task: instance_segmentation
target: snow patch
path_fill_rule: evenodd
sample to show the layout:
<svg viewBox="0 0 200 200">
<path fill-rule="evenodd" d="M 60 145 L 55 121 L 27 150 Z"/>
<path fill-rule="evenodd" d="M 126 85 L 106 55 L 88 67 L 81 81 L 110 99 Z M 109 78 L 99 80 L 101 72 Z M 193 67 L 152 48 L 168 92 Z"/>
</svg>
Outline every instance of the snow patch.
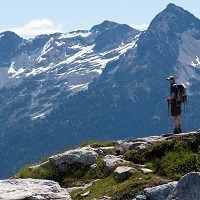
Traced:
<svg viewBox="0 0 200 200">
<path fill-rule="evenodd" d="M 92 46 L 84 47 L 78 52 L 72 56 L 56 65 L 57 66 L 64 64 L 68 64 L 74 61 L 78 58 L 84 55 L 84 54 L 91 53 L 93 52 L 92 48 L 93 49 L 95 45 L 90 45 Z"/>
<path fill-rule="evenodd" d="M 83 84 L 73 85 L 69 86 L 70 90 L 79 89 L 84 90 L 82 89 L 87 89 L 89 84 L 90 83 L 85 83 L 87 84 Z"/>
<path fill-rule="evenodd" d="M 11 76 L 11 78 L 19 78 L 19 75 L 23 73 L 26 69 L 22 68 L 19 68 L 17 71 L 14 67 L 14 62 L 12 62 L 10 68 L 8 70 L 8 74 L 12 75 Z"/>
<path fill-rule="evenodd" d="M 68 48 L 75 49 L 79 49 L 83 47 L 79 45 L 75 45 Z"/>
<path fill-rule="evenodd" d="M 121 45 L 118 49 L 115 50 L 119 51 L 120 54 L 124 54 L 125 53 L 130 49 L 134 47 L 135 47 L 136 43 L 136 41 L 132 41 L 134 42 L 124 45 L 125 44 Z"/>
<path fill-rule="evenodd" d="M 154 120 L 161 120 L 161 118 L 159 116 L 155 115 L 152 117 Z"/>
<path fill-rule="evenodd" d="M 58 39 L 72 38 L 80 36 L 83 37 L 87 37 L 92 34 L 90 33 L 92 32 L 70 32 L 72 33 L 61 34 L 61 35 Z"/>
<path fill-rule="evenodd" d="M 33 68 L 28 74 L 27 72 L 26 77 L 30 76 L 31 75 L 35 76 L 35 75 L 51 70 L 49 69 L 53 69 L 52 68 L 53 63 L 49 63 L 51 64 L 47 67 L 45 67 Z"/>
<path fill-rule="evenodd" d="M 52 36 L 47 43 L 45 45 L 42 50 L 40 55 L 38 56 L 37 61 L 40 62 L 45 58 L 42 58 L 47 52 L 53 49 L 53 47 L 49 48 L 50 47 L 52 42 L 54 39 Z"/>
<path fill-rule="evenodd" d="M 55 43 L 57 46 L 61 46 L 65 44 L 64 40 L 63 42 L 62 40 L 61 42 L 55 41 Z"/>
<path fill-rule="evenodd" d="M 43 119 L 52 112 L 53 108 L 51 108 L 45 111 L 44 110 L 33 114 L 31 115 L 31 119 L 34 120 L 39 119 Z"/>
<path fill-rule="evenodd" d="M 200 61 L 198 56 L 197 55 L 195 61 L 191 61 L 191 65 L 194 67 L 196 67 L 200 66 Z"/>
<path fill-rule="evenodd" d="M 35 116 L 31 119 L 35 119 L 40 118 L 40 119 L 45 118 L 45 113 L 41 113 L 41 114 Z"/>
</svg>

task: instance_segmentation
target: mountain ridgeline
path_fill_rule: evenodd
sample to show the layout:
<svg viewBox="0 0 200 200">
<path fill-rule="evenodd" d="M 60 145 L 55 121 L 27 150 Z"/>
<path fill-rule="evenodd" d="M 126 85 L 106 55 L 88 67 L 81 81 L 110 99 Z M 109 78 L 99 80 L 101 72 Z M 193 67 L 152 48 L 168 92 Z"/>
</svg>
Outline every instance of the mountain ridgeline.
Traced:
<svg viewBox="0 0 200 200">
<path fill-rule="evenodd" d="M 200 123 L 199 114 L 199 107 L 200 63 L 200 20 L 186 10 L 173 4 L 169 4 L 165 9 L 154 18 L 146 31 L 141 32 L 123 24 L 107 21 L 93 27 L 89 30 L 80 30 L 64 34 L 58 33 L 50 35 L 42 35 L 30 40 L 25 40 L 10 32 L 0 33 L 0 101 L 1 105 L 0 112 L 0 120 L 1 128 L 0 133 L 1 177 L 7 177 L 26 163 L 34 162 L 45 156 L 65 147 L 77 145 L 86 140 L 104 140 L 126 138 L 133 138 L 146 135 L 166 133 L 167 129 L 167 106 L 164 99 L 168 96 L 168 84 L 165 78 L 170 74 L 176 75 L 177 81 L 185 83 L 188 89 L 189 99 L 188 105 L 183 113 L 183 125 L 184 131 L 197 129 Z"/>
</svg>

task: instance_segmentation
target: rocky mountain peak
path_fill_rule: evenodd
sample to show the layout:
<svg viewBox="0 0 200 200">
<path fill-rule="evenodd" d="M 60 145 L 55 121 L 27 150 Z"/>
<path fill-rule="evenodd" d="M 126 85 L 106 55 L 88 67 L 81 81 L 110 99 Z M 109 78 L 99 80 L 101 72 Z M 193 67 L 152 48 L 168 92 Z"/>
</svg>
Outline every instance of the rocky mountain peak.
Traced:
<svg viewBox="0 0 200 200">
<path fill-rule="evenodd" d="M 6 31 L 1 33 L 0 32 L 0 37 L 1 39 L 6 38 L 11 38 L 11 37 L 15 39 L 17 38 L 21 40 L 23 39 L 20 37 L 15 33 L 11 31 Z"/>
<path fill-rule="evenodd" d="M 19 48 L 19 44 L 23 41 L 23 38 L 19 37 L 18 35 L 13 32 L 9 31 L 4 32 L 0 33 L 0 61 L 3 61 L 2 63 L 0 62 L 1 66 L 3 66 L 7 63 L 9 63 L 11 59 L 15 57 L 19 52 L 20 46 Z"/>
<path fill-rule="evenodd" d="M 166 31 L 170 31 L 178 33 L 181 33 L 189 29 L 193 28 L 200 29 L 200 20 L 194 16 L 194 15 L 180 7 L 175 5 L 175 4 L 170 3 L 168 6 L 153 19 L 149 27 L 149 29 L 154 30 Z"/>
<path fill-rule="evenodd" d="M 107 20 L 106 20 L 100 24 L 96 25 L 91 28 L 91 32 L 103 32 L 109 29 L 110 28 L 112 28 L 120 24 L 118 24 L 118 23 Z"/>
</svg>

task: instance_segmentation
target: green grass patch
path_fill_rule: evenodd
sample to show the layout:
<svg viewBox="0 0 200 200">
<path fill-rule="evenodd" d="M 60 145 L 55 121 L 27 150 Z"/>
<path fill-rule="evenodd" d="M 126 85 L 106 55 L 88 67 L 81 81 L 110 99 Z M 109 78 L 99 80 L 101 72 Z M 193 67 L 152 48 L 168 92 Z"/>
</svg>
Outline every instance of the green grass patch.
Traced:
<svg viewBox="0 0 200 200">
<path fill-rule="evenodd" d="M 105 196 L 112 197 L 112 199 L 120 200 L 121 199 L 129 199 L 134 197 L 134 195 L 143 189 L 148 186 L 152 186 L 161 184 L 166 183 L 166 182 L 158 178 L 154 175 L 145 175 L 138 172 L 132 176 L 128 179 L 122 182 L 116 182 L 113 178 L 112 176 L 103 179 L 96 182 L 90 187 L 86 190 L 79 190 L 75 191 L 70 194 L 71 195 L 73 200 L 83 199 L 86 200 L 99 199 L 104 197 Z M 90 190 L 90 194 L 86 197 L 81 197 L 81 193 L 82 194 Z"/>
<path fill-rule="evenodd" d="M 63 187 L 70 187 L 77 186 L 77 183 L 82 184 L 88 183 L 96 179 L 101 179 L 107 177 L 112 173 L 112 169 L 106 168 L 103 165 L 102 160 L 99 159 L 97 162 L 97 166 L 94 168 L 78 163 L 68 166 L 66 172 L 59 172 L 58 170 L 50 168 L 43 168 L 41 167 L 35 170 L 30 170 L 29 166 L 24 167 L 15 177 L 16 178 L 26 178 L 41 179 L 45 179 L 57 181 Z"/>
<path fill-rule="evenodd" d="M 192 171 L 200 171 L 200 167 L 199 142 L 200 144 L 199 134 L 193 136 L 193 135 L 186 138 L 177 138 L 173 140 L 158 142 L 150 146 L 145 150 L 141 152 L 138 152 L 134 150 L 130 150 L 125 153 L 125 159 L 133 162 L 139 164 L 145 164 L 147 168 L 153 169 L 155 173 L 164 176 L 177 180 L 182 176 Z"/>
<path fill-rule="evenodd" d="M 167 176 L 176 180 L 177 180 L 182 176 L 192 171 L 199 171 L 200 169 L 200 156 L 199 154 L 194 152 L 186 145 L 182 143 L 179 143 L 174 146 L 174 150 L 167 153 L 160 159 L 156 159 L 152 161 L 152 165 L 155 171 L 156 172 L 162 175 Z"/>
<path fill-rule="evenodd" d="M 23 168 L 15 177 L 16 178 L 24 178 L 22 179 L 26 178 L 41 179 L 53 180 L 57 179 L 58 173 L 59 172 L 54 169 L 50 168 L 39 168 L 33 171 L 29 169 L 29 166 L 27 166 Z"/>
</svg>

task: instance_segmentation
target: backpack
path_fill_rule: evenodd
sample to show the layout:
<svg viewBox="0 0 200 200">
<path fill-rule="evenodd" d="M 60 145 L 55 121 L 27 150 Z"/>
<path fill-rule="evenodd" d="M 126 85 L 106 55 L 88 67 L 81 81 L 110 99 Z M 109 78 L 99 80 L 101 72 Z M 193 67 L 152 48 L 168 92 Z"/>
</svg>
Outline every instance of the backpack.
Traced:
<svg viewBox="0 0 200 200">
<path fill-rule="evenodd" d="M 187 99 L 186 88 L 184 84 L 176 84 L 177 88 L 176 99 L 177 102 L 183 103 L 187 103 Z"/>
</svg>

